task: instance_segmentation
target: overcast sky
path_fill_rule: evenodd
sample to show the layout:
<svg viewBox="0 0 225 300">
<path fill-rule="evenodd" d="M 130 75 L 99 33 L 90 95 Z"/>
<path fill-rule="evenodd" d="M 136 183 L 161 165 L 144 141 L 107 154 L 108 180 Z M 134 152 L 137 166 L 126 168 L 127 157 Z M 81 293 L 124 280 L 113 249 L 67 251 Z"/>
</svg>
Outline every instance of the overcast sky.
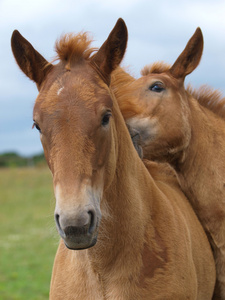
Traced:
<svg viewBox="0 0 225 300">
<path fill-rule="evenodd" d="M 127 25 L 129 34 L 128 46 L 123 65 L 129 66 L 132 74 L 139 78 L 140 70 L 147 64 L 160 60 L 173 64 L 198 26 L 202 28 L 204 39 L 204 48 L 203 57 L 199 66 L 193 73 L 186 78 L 186 83 L 191 83 L 195 88 L 205 83 L 219 90 L 225 95 L 225 0 L 190 0 L 186 1 L 176 0 L 163 0 L 159 1 L 143 0 L 47 0 L 30 1 L 0 0 L 0 115 L 0 153 L 8 151 L 15 151 L 23 155 L 29 155 L 40 153 L 42 149 L 37 131 L 31 129 L 32 125 L 32 111 L 37 92 L 35 84 L 31 81 L 21 72 L 16 64 L 11 51 L 10 42 L 11 35 L 14 29 L 18 29 L 23 36 L 49 61 L 54 57 L 54 43 L 63 33 L 72 32 L 89 31 L 94 40 L 93 46 L 99 47 L 107 37 L 119 17 L 123 18 Z"/>
</svg>

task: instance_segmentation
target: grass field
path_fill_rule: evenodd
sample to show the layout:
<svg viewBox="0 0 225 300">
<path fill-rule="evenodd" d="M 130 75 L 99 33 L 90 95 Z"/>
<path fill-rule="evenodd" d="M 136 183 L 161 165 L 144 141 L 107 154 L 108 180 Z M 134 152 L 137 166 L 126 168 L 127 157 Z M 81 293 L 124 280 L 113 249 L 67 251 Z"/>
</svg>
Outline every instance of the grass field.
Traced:
<svg viewBox="0 0 225 300">
<path fill-rule="evenodd" d="M 0 299 L 7 300 L 21 299 L 22 300 L 41 300 L 48 299 L 49 288 L 52 266 L 59 238 L 56 232 L 53 215 L 55 203 L 52 186 L 52 179 L 48 168 L 16 168 L 14 169 L 0 169 Z"/>
</svg>

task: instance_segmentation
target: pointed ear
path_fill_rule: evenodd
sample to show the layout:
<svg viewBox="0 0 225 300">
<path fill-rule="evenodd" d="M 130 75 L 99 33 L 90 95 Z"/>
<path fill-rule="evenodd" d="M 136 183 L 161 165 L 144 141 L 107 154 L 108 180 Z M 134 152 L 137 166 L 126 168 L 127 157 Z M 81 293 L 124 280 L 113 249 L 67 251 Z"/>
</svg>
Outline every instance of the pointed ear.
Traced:
<svg viewBox="0 0 225 300">
<path fill-rule="evenodd" d="M 11 42 L 12 51 L 19 67 L 25 74 L 27 76 L 37 84 L 38 89 L 40 89 L 40 86 L 44 79 L 46 75 L 52 67 L 52 65 L 40 54 L 36 51 L 33 47 L 19 32 L 20 31 L 15 30 L 12 35 Z"/>
<path fill-rule="evenodd" d="M 203 50 L 203 36 L 200 28 L 198 27 L 195 32 L 194 34 L 188 42 L 185 48 L 173 65 L 170 69 L 169 71 L 173 77 L 178 78 L 176 79 L 181 78 L 184 80 L 186 75 L 190 74 L 198 65 L 201 59 L 202 54 Z"/>
<path fill-rule="evenodd" d="M 111 72 L 117 68 L 122 60 L 126 49 L 128 36 L 127 29 L 125 22 L 120 18 L 109 35 L 107 39 L 104 43 L 99 50 L 90 61 L 91 65 L 98 71 L 105 82 L 109 85 L 110 83 L 110 76 Z"/>
</svg>

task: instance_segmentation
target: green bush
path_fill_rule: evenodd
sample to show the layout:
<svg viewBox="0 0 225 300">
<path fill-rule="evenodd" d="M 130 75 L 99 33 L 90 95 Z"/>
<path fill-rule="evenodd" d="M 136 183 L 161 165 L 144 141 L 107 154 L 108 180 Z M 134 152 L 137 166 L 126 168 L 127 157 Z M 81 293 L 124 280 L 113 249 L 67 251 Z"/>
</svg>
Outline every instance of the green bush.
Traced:
<svg viewBox="0 0 225 300">
<path fill-rule="evenodd" d="M 0 167 L 14 167 L 41 166 L 46 166 L 46 163 L 45 158 L 43 153 L 36 155 L 27 157 L 21 156 L 19 154 L 12 152 L 8 152 L 10 153 L 5 153 L 0 155 Z"/>
</svg>

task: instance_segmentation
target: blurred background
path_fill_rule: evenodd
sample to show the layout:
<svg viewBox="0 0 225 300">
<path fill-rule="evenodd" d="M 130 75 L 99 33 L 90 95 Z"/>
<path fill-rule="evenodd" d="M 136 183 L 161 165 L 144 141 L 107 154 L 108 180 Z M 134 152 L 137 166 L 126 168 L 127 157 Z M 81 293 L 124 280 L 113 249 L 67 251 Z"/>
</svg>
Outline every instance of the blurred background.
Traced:
<svg viewBox="0 0 225 300">
<path fill-rule="evenodd" d="M 0 135 L 0 287 L 0 299 L 48 299 L 49 285 L 53 261 L 58 242 L 58 236 L 55 229 L 53 217 L 54 207 L 54 199 L 51 182 L 51 176 L 43 158 L 42 149 L 37 130 L 32 130 L 32 111 L 37 92 L 36 86 L 21 72 L 16 64 L 11 51 L 10 41 L 13 30 L 17 29 L 47 60 L 51 60 L 55 57 L 54 48 L 55 40 L 65 33 L 72 32 L 88 31 L 93 39 L 93 47 L 99 47 L 104 41 L 120 16 L 127 24 L 129 35 L 128 46 L 122 66 L 128 66 L 131 74 L 138 78 L 141 70 L 145 65 L 159 60 L 172 64 L 183 50 L 186 44 L 198 26 L 202 29 L 204 40 L 204 50 L 201 62 L 197 69 L 186 78 L 186 84 L 190 83 L 195 87 L 206 84 L 225 93 L 225 0 L 219 0 L 158 1 L 146 0 L 81 0 L 43 0 L 33 1 L 0 0 Z"/>
</svg>

